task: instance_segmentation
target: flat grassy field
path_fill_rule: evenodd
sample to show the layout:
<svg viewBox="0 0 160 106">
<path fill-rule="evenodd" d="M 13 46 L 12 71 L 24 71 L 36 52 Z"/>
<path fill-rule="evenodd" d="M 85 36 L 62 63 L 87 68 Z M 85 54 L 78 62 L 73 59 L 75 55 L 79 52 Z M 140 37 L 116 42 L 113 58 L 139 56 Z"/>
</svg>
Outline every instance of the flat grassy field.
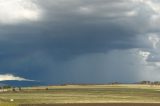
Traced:
<svg viewBox="0 0 160 106">
<path fill-rule="evenodd" d="M 15 106 L 19 104 L 46 104 L 65 103 L 160 103 L 160 86 L 140 85 L 131 85 L 127 84 L 125 85 L 73 85 L 57 86 L 37 87 L 32 87 L 24 88 L 23 87 L 21 91 L 12 92 L 14 91 L 2 92 L 0 94 L 0 106 Z M 48 88 L 48 90 L 45 89 Z M 13 101 L 10 100 L 13 99 Z"/>
</svg>

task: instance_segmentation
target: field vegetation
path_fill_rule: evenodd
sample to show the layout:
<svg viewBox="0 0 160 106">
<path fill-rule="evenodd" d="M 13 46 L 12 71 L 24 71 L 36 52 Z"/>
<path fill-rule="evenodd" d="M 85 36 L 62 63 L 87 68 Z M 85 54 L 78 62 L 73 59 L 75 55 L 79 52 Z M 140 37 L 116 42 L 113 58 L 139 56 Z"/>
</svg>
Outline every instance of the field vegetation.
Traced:
<svg viewBox="0 0 160 106">
<path fill-rule="evenodd" d="M 64 103 L 160 103 L 160 86 L 156 85 L 152 85 L 132 84 L 117 84 L 113 85 L 73 85 L 53 86 L 29 87 L 21 88 L 19 91 L 19 87 L 13 91 L 9 88 L 10 90 L 6 92 L 0 92 L 0 106 L 17 106 L 17 104 L 45 104 Z"/>
</svg>

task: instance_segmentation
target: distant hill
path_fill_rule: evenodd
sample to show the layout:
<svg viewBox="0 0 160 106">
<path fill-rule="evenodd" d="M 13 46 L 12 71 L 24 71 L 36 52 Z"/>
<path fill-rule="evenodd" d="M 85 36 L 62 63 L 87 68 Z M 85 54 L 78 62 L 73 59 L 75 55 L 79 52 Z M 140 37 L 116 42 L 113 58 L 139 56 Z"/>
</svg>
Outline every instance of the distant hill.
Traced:
<svg viewBox="0 0 160 106">
<path fill-rule="evenodd" d="M 6 86 L 6 84 L 0 83 L 0 87 Z"/>
<path fill-rule="evenodd" d="M 14 80 L 10 81 L 0 81 L 0 86 L 9 85 L 9 86 L 18 87 L 26 87 L 39 86 L 48 85 L 46 83 L 35 81 L 17 81 Z"/>
</svg>

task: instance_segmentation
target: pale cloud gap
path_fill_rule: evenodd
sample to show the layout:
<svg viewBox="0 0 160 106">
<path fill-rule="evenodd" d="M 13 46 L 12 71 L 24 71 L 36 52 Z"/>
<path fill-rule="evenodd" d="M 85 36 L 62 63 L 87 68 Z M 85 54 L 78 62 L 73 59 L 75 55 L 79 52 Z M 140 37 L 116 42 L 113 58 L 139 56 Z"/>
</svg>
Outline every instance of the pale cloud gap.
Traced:
<svg viewBox="0 0 160 106">
<path fill-rule="evenodd" d="M 0 77 L 0 81 L 7 81 L 11 80 L 22 81 L 34 81 L 32 80 L 26 79 L 21 77 L 15 76 L 11 74 L 1 74 Z"/>
<path fill-rule="evenodd" d="M 34 0 L 6 0 L 8 1 L 4 0 L 0 0 L 0 23 L 3 24 L 14 24 L 19 23 L 23 21 L 35 21 L 39 20 L 41 13 L 40 9 L 37 6 L 33 1 Z"/>
</svg>

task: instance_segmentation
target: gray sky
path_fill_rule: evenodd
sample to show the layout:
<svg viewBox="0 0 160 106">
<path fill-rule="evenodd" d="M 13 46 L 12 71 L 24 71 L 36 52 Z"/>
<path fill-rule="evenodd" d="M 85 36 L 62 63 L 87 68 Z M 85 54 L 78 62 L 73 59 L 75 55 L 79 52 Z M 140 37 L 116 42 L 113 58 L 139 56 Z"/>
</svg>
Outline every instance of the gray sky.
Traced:
<svg viewBox="0 0 160 106">
<path fill-rule="evenodd" d="M 125 82 L 134 82 L 144 80 L 152 80 L 150 81 L 160 80 L 160 53 L 160 30 L 159 26 L 160 22 L 160 0 L 0 0 L 0 80 L 29 80 L 42 81 L 55 84 L 68 83 L 105 83 L 114 81 Z"/>
</svg>

